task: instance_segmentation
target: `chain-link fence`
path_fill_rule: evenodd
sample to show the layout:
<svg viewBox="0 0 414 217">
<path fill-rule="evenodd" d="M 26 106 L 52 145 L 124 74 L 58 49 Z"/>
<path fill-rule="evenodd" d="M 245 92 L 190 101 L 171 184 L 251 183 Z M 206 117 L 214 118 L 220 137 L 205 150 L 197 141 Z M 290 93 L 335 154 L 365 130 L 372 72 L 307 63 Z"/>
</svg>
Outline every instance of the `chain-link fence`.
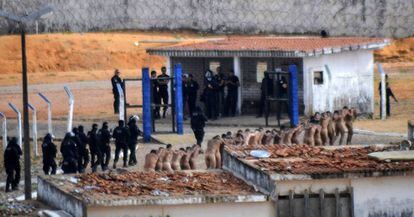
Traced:
<svg viewBox="0 0 414 217">
<path fill-rule="evenodd" d="M 56 8 L 55 13 L 47 19 L 41 20 L 38 26 L 40 32 L 60 31 L 59 32 L 71 31 L 77 32 L 111 30 L 140 29 L 170 29 L 174 30 L 191 29 L 203 32 L 227 33 L 318 33 L 323 29 L 327 30 L 333 35 L 389 36 L 401 37 L 413 35 L 414 14 L 414 1 L 408 0 L 291 0 L 172 0 L 29 0 L 0 0 L 0 9 L 18 14 L 28 13 L 43 4 L 48 3 L 54 4 Z M 0 24 L 0 32 L 6 33 L 14 31 L 16 25 L 1 19 Z M 30 30 L 34 33 L 36 24 L 30 25 Z"/>
</svg>

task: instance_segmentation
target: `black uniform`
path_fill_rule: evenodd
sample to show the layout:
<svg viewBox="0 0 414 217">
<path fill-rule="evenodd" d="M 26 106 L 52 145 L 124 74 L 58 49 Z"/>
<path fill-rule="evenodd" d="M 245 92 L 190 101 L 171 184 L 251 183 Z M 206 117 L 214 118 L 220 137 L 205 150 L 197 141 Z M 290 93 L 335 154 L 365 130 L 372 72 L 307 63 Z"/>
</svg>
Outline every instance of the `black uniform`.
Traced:
<svg viewBox="0 0 414 217">
<path fill-rule="evenodd" d="M 226 79 L 225 75 L 223 73 L 219 73 L 215 75 L 215 80 L 217 83 L 216 91 L 217 93 L 216 95 L 217 99 L 216 103 L 217 105 L 217 109 L 219 116 L 222 116 L 224 113 L 225 104 L 224 95 L 224 91 Z"/>
<path fill-rule="evenodd" d="M 273 79 L 271 78 L 267 75 L 266 74 L 262 81 L 261 86 L 261 96 L 260 100 L 259 107 L 258 117 L 262 116 L 264 111 L 265 105 L 265 94 L 267 90 L 268 97 L 269 96 L 273 96 Z"/>
<path fill-rule="evenodd" d="M 189 80 L 187 83 L 186 92 L 187 90 L 187 98 L 190 115 L 192 115 L 195 110 L 196 106 L 197 94 L 197 90 L 198 92 L 199 87 L 198 83 L 194 80 Z"/>
<path fill-rule="evenodd" d="M 159 80 L 158 83 L 158 88 L 160 101 L 162 101 L 163 107 L 163 118 L 165 118 L 166 112 L 168 108 L 169 99 L 168 88 L 168 84 L 169 80 Z M 166 74 L 162 74 L 157 77 L 158 78 L 168 78 L 170 77 Z"/>
<path fill-rule="evenodd" d="M 203 111 L 199 108 L 197 108 L 195 112 L 194 111 L 191 117 L 191 127 L 194 133 L 198 145 L 200 145 L 202 144 L 205 132 L 204 131 L 205 123 L 207 120 L 202 112 Z"/>
<path fill-rule="evenodd" d="M 52 136 L 49 134 L 47 134 L 44 139 L 42 144 L 43 162 L 43 170 L 46 176 L 47 175 L 53 174 L 52 175 L 56 174 L 57 165 L 56 164 L 55 160 L 57 152 L 57 148 L 55 144 L 52 141 Z"/>
<path fill-rule="evenodd" d="M 112 90 L 114 97 L 114 101 L 113 105 L 114 109 L 114 113 L 117 114 L 119 113 L 119 98 L 120 96 L 117 89 L 117 84 L 120 84 L 123 90 L 123 87 L 124 89 L 122 80 L 118 75 L 114 75 L 111 79 L 112 86 Z"/>
<path fill-rule="evenodd" d="M 288 83 L 285 77 L 283 75 L 281 78 L 277 80 L 277 96 L 280 98 L 288 98 Z M 289 111 L 290 113 L 288 101 L 283 101 L 278 104 L 277 113 L 278 120 L 280 120 L 281 116 L 281 114 L 283 111 L 284 108 L 289 115 Z"/>
<path fill-rule="evenodd" d="M 395 101 L 397 101 L 396 98 L 391 89 L 388 85 L 388 83 L 386 83 L 386 115 L 388 116 L 392 115 L 390 113 L 390 97 L 393 97 Z M 379 91 L 380 95 L 382 94 L 382 90 L 381 81 L 379 84 Z M 383 112 L 381 111 L 380 111 L 381 113 Z"/>
<path fill-rule="evenodd" d="M 119 155 L 122 150 L 123 152 L 123 159 L 124 163 L 123 166 L 125 167 L 127 166 L 128 158 L 128 147 L 129 131 L 128 127 L 124 126 L 124 122 L 123 121 L 119 121 L 119 126 L 114 129 L 112 137 L 115 139 L 115 143 L 116 147 L 115 152 L 115 157 L 114 161 L 113 168 L 116 168 L 116 164 L 119 158 Z"/>
<path fill-rule="evenodd" d="M 111 134 L 108 128 L 108 126 L 106 122 L 105 122 L 102 127 L 99 131 L 98 134 L 100 141 L 100 149 L 102 153 L 102 162 L 101 164 L 102 170 L 106 170 L 108 167 L 111 156 L 111 149 L 110 144 Z"/>
<path fill-rule="evenodd" d="M 97 129 L 97 125 L 95 124 L 94 124 L 91 131 L 89 132 L 88 133 L 88 141 L 91 154 L 91 163 L 92 171 L 94 172 L 96 171 L 98 166 L 102 164 L 102 150 L 101 152 L 99 141 L 100 143 L 100 139 L 98 135 Z"/>
<path fill-rule="evenodd" d="M 16 138 L 12 138 L 10 142 L 8 144 L 4 153 L 4 164 L 7 176 L 6 185 L 5 191 L 7 192 L 10 191 L 10 187 L 14 190 L 16 190 L 20 181 L 20 169 L 21 171 L 20 162 L 20 156 L 22 155 L 22 151 L 20 147 L 17 143 L 17 139 Z"/>
<path fill-rule="evenodd" d="M 67 133 L 65 136 L 64 140 L 62 142 L 60 150 L 61 153 L 63 158 L 62 167 L 63 172 L 66 174 L 72 173 L 76 173 L 78 169 L 77 163 L 78 161 L 78 155 L 76 145 L 72 137 L 71 133 Z"/>
<path fill-rule="evenodd" d="M 157 104 L 157 105 L 161 104 L 161 101 L 158 88 L 159 88 L 159 85 L 158 80 L 154 80 L 156 79 L 152 80 L 152 97 L 153 103 Z M 153 108 L 153 117 L 156 119 L 160 118 L 160 106 L 155 106 L 157 107 Z"/>
<path fill-rule="evenodd" d="M 78 127 L 78 132 L 77 137 L 79 141 L 78 152 L 79 157 L 78 160 L 78 170 L 80 173 L 84 172 L 84 171 L 89 163 L 90 159 L 89 155 L 89 151 L 87 147 L 88 142 L 88 138 L 84 131 L 83 125 Z"/>
<path fill-rule="evenodd" d="M 238 97 L 239 79 L 237 76 L 233 75 L 228 78 L 227 87 L 228 92 L 227 90 L 226 109 L 226 114 L 234 117 L 236 113 L 237 103 Z"/>
<path fill-rule="evenodd" d="M 136 147 L 138 139 L 138 136 L 141 135 L 141 132 L 138 127 L 136 123 L 136 119 L 135 118 L 131 118 L 128 124 L 129 133 L 128 146 L 130 151 L 129 164 L 130 166 L 135 165 L 137 164 L 136 151 Z"/>
<path fill-rule="evenodd" d="M 211 72 L 207 72 L 205 76 L 205 88 L 202 96 L 202 100 L 205 104 L 208 119 L 216 120 L 218 115 L 218 109 L 217 96 L 218 84 L 215 78 L 216 77 L 211 74 Z"/>
</svg>

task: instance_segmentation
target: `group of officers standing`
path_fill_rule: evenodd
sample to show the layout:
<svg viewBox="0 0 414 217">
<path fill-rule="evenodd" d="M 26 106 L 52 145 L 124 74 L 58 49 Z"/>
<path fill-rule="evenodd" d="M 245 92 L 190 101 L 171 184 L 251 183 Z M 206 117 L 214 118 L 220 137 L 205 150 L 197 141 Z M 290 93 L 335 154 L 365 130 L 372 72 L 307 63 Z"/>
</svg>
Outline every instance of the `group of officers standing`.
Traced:
<svg viewBox="0 0 414 217">
<path fill-rule="evenodd" d="M 115 170 L 121 151 L 123 154 L 123 167 L 132 166 L 137 165 L 136 151 L 137 147 L 138 137 L 142 134 L 137 124 L 137 116 L 132 116 L 126 126 L 124 121 L 120 120 L 117 127 L 110 131 L 107 121 L 103 123 L 99 130 L 97 124 L 93 124 L 91 130 L 87 133 L 84 132 L 84 127 L 80 126 L 73 128 L 72 132 L 66 134 L 61 144 L 60 151 L 62 156 L 62 160 L 59 165 L 65 174 L 76 173 L 83 173 L 90 162 L 91 171 L 95 173 L 100 165 L 103 171 L 107 170 L 111 159 L 111 138 L 115 139 L 115 157 L 113 163 L 113 167 Z M 9 141 L 4 154 L 4 164 L 7 176 L 5 192 L 18 189 L 18 185 L 20 181 L 20 158 L 22 154 L 21 147 L 17 144 L 17 140 L 14 136 Z M 56 174 L 57 166 L 56 159 L 58 151 L 51 134 L 47 134 L 44 138 L 42 144 L 43 170 L 46 175 Z"/>
<path fill-rule="evenodd" d="M 229 116 L 235 116 L 237 107 L 238 89 L 240 85 L 239 78 L 235 75 L 233 69 L 226 75 L 219 66 L 216 71 L 207 70 L 204 76 L 204 88 L 199 100 L 204 103 L 206 113 L 208 118 L 215 121 L 218 117 Z M 157 76 L 157 71 L 151 71 L 152 93 L 152 99 L 155 106 L 153 110 L 153 117 L 157 119 L 161 118 L 160 112 L 160 108 L 163 107 L 163 111 L 162 118 L 165 118 L 165 115 L 168 108 L 169 100 L 168 85 L 170 78 L 166 73 L 166 67 L 161 67 L 161 74 Z M 188 109 L 188 115 L 191 117 L 196 110 L 198 93 L 200 86 L 194 78 L 193 74 L 183 74 L 182 79 L 182 90 L 184 111 Z"/>
<path fill-rule="evenodd" d="M 234 70 L 230 70 L 227 74 L 224 73 L 221 67 L 217 67 L 216 71 L 214 72 L 211 70 L 207 70 L 204 75 L 204 89 L 201 95 L 200 101 L 204 103 L 206 112 L 208 119 L 215 120 L 219 117 L 229 116 L 233 117 L 236 115 L 236 111 L 238 98 L 238 89 L 240 86 L 239 78 L 235 75 Z M 224 94 L 227 92 L 227 95 Z"/>
<path fill-rule="evenodd" d="M 127 126 L 123 120 L 118 120 L 118 126 L 111 131 L 107 122 L 103 122 L 101 129 L 98 129 L 98 124 L 93 124 L 91 129 L 86 135 L 83 130 L 83 126 L 75 127 L 72 132 L 66 134 L 62 142 L 60 150 L 62 154 L 62 169 L 64 173 L 83 173 L 90 162 L 93 173 L 100 165 L 103 171 L 107 170 L 108 168 L 111 157 L 111 148 L 110 143 L 112 137 L 115 141 L 115 157 L 113 163 L 113 167 L 115 170 L 121 151 L 123 154 L 123 167 L 132 166 L 137 165 L 136 152 L 138 137 L 142 134 L 137 125 L 137 116 L 132 116 L 129 120 Z M 46 138 L 42 146 L 44 169 L 45 174 L 49 174 L 50 168 L 53 175 L 56 167 L 55 165 L 54 160 L 56 154 L 48 155 L 47 149 L 49 148 L 53 150 L 55 146 L 51 140 L 46 140 Z M 128 155 L 128 150 L 130 154 Z"/>
</svg>

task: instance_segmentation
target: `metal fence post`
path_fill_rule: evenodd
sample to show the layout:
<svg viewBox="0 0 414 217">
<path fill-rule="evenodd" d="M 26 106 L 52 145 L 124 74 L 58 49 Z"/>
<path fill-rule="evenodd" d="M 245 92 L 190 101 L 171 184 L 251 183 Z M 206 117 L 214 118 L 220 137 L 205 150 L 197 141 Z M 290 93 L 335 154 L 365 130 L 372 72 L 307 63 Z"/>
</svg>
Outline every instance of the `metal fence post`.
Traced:
<svg viewBox="0 0 414 217">
<path fill-rule="evenodd" d="M 151 87 L 149 73 L 149 68 L 143 68 L 142 71 L 142 93 L 143 101 L 142 99 L 143 105 L 143 111 L 142 109 L 143 115 L 143 127 L 144 141 L 146 142 L 150 142 L 151 138 L 152 128 L 152 123 L 151 119 L 152 119 L 151 98 Z"/>
<path fill-rule="evenodd" d="M 38 143 L 37 138 L 38 140 L 37 127 L 37 111 L 35 107 L 33 105 L 29 104 L 28 105 L 29 109 L 32 110 L 32 130 L 33 144 L 36 158 L 38 155 L 39 157 L 38 148 Z"/>
<path fill-rule="evenodd" d="M 174 67 L 174 71 L 175 71 L 174 75 L 175 79 L 175 109 L 177 124 L 177 134 L 179 135 L 183 135 L 183 121 L 184 117 L 183 110 L 183 105 L 182 86 L 182 68 L 181 64 L 176 64 Z"/>
<path fill-rule="evenodd" d="M 290 78 L 290 98 L 290 103 L 291 125 L 296 127 L 299 123 L 299 105 L 298 86 L 297 69 L 296 65 L 291 65 L 289 66 Z"/>
<path fill-rule="evenodd" d="M 7 145 L 7 121 L 6 116 L 2 113 L 0 111 L 0 116 L 3 121 L 2 123 L 3 139 L 3 152 L 6 149 Z"/>
<path fill-rule="evenodd" d="M 71 132 L 72 130 L 73 118 L 74 102 L 74 98 L 72 93 L 69 87 L 65 86 L 64 88 L 68 96 L 69 100 L 69 108 L 68 119 L 67 128 L 67 132 Z"/>
<path fill-rule="evenodd" d="M 51 102 L 46 96 L 41 93 L 38 93 L 39 96 L 47 103 L 48 109 L 48 133 L 51 135 L 53 135 L 52 122 L 52 113 Z"/>
<path fill-rule="evenodd" d="M 19 146 L 22 147 L 22 125 L 21 114 L 17 107 L 12 103 L 9 103 L 9 107 L 16 113 L 17 117 L 17 133 Z"/>
</svg>

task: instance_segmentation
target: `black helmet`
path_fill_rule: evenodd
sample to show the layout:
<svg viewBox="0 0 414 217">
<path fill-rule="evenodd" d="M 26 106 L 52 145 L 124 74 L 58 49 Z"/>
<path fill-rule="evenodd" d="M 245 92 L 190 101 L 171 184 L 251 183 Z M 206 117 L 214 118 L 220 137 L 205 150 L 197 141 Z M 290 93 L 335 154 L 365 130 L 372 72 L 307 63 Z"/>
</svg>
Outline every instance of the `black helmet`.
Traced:
<svg viewBox="0 0 414 217">
<path fill-rule="evenodd" d="M 45 138 L 44 136 L 44 141 L 51 141 L 53 137 L 52 136 L 49 132 L 48 134 L 46 134 Z"/>
<path fill-rule="evenodd" d="M 119 120 L 118 123 L 119 126 L 124 126 L 124 122 L 125 123 L 123 120 Z"/>
</svg>

